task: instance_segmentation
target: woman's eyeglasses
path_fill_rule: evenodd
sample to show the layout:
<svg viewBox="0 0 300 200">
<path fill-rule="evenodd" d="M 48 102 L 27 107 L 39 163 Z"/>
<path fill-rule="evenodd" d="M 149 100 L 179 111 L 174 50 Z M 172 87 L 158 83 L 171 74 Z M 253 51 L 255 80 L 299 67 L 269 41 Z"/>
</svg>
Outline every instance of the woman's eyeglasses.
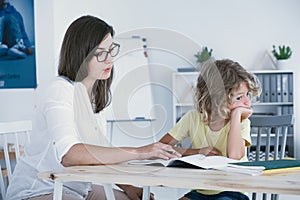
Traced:
<svg viewBox="0 0 300 200">
<path fill-rule="evenodd" d="M 94 56 L 96 56 L 98 62 L 102 62 L 106 61 L 106 60 L 108 56 L 109 53 L 112 56 L 110 57 L 114 57 L 118 55 L 120 48 L 120 44 L 114 43 L 113 42 L 109 50 L 110 51 L 101 51 L 95 54 Z"/>
</svg>

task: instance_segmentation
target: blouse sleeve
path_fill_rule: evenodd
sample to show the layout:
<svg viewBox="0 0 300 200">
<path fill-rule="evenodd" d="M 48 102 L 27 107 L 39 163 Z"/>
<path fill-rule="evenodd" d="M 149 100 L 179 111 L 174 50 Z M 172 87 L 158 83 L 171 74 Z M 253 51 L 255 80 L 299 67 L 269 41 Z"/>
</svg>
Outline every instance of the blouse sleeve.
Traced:
<svg viewBox="0 0 300 200">
<path fill-rule="evenodd" d="M 43 110 L 44 116 L 46 120 L 48 133 L 53 140 L 52 142 L 55 153 L 56 151 L 56 157 L 60 162 L 62 158 L 67 152 L 74 144 L 81 143 L 74 119 L 73 99 L 74 93 L 74 86 L 70 83 L 64 80 L 58 80 L 52 85 L 46 95 Z"/>
</svg>

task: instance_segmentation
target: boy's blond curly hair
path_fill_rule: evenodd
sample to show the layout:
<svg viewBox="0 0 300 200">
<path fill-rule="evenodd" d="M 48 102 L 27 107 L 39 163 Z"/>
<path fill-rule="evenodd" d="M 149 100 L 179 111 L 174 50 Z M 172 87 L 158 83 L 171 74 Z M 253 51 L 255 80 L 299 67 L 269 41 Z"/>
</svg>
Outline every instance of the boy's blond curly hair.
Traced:
<svg viewBox="0 0 300 200">
<path fill-rule="evenodd" d="M 233 91 L 237 90 L 241 83 L 246 83 L 249 89 L 253 96 L 257 96 L 260 95 L 261 91 L 260 83 L 255 75 L 247 71 L 237 62 L 227 59 L 213 61 L 215 60 L 209 59 L 202 67 L 198 79 L 196 93 L 195 95 L 196 99 L 196 106 L 198 111 L 203 114 L 204 123 L 208 124 L 212 120 L 212 116 L 220 116 L 225 119 L 230 119 L 230 110 L 228 109 L 228 105 L 231 99 Z"/>
</svg>

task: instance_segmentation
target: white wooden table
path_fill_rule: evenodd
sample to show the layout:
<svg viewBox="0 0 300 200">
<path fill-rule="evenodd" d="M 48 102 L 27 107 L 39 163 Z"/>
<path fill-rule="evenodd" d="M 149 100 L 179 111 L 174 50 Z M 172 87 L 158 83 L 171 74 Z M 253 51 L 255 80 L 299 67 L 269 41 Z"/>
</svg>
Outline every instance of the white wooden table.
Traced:
<svg viewBox="0 0 300 200">
<path fill-rule="evenodd" d="M 261 192 L 281 194 L 289 194 L 300 195 L 300 170 L 296 170 L 285 172 L 269 174 L 265 174 L 260 176 L 254 176 L 211 170 L 188 169 L 180 168 L 159 167 L 149 166 L 124 165 L 101 165 L 97 166 L 81 166 L 69 167 L 56 171 L 39 173 L 37 177 L 44 179 L 51 179 L 55 181 L 54 196 L 55 199 L 61 199 L 63 182 L 72 181 L 77 181 L 112 184 L 112 183 L 148 186 L 199 189 L 235 191 L 248 192 Z M 143 195 L 143 199 L 148 199 L 149 197 Z M 145 188 L 149 190 L 149 187 L 143 187 Z"/>
</svg>

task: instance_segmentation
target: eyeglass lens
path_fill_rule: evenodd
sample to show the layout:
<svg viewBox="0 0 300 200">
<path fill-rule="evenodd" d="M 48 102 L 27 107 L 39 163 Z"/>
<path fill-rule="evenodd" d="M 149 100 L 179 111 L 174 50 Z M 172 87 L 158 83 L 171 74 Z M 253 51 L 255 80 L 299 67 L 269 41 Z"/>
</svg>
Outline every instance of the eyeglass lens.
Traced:
<svg viewBox="0 0 300 200">
<path fill-rule="evenodd" d="M 97 57 L 98 62 L 102 62 L 106 60 L 108 55 L 108 52 L 111 56 L 112 57 L 116 57 L 114 56 L 118 55 L 120 47 L 120 45 L 115 43 L 113 43 L 111 49 L 108 51 L 102 51 L 100 52 L 96 55 Z"/>
</svg>

